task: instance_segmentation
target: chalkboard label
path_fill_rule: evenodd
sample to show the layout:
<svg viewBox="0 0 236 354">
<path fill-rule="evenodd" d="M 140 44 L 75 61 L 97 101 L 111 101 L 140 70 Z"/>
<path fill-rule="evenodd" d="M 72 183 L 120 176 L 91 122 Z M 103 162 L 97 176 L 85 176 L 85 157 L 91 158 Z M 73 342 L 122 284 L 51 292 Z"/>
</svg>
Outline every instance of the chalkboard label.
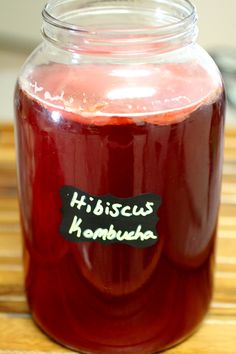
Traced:
<svg viewBox="0 0 236 354">
<path fill-rule="evenodd" d="M 97 196 L 86 193 L 77 188 L 70 186 L 63 186 L 60 191 L 62 202 L 62 221 L 60 227 L 60 231 L 64 238 L 73 242 L 99 242 L 105 244 L 119 243 L 126 244 L 135 247 L 148 247 L 157 243 L 159 238 L 157 231 L 157 225 L 158 219 L 157 212 L 161 202 L 161 197 L 154 194 L 145 194 L 136 196 L 132 198 L 118 198 L 111 195 Z"/>
</svg>

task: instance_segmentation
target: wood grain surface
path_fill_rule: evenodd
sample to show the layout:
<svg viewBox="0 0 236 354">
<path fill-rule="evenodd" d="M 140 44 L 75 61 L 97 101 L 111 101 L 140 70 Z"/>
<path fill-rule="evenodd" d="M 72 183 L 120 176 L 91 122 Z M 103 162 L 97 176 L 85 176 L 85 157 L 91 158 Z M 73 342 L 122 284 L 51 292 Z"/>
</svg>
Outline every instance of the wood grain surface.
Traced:
<svg viewBox="0 0 236 354">
<path fill-rule="evenodd" d="M 11 125 L 0 125 L 0 354 L 16 354 L 25 353 L 29 354 L 60 353 L 74 353 L 58 345 L 43 334 L 32 321 L 25 298 L 23 284 L 21 253 L 21 237 L 19 223 L 17 196 L 14 140 L 13 129 Z M 222 199 L 219 222 L 217 264 L 215 275 L 215 289 L 214 296 L 210 311 L 199 330 L 188 340 L 165 353 L 172 354 L 236 354 L 236 128 L 230 127 L 226 132 L 224 174 L 223 178 Z"/>
</svg>

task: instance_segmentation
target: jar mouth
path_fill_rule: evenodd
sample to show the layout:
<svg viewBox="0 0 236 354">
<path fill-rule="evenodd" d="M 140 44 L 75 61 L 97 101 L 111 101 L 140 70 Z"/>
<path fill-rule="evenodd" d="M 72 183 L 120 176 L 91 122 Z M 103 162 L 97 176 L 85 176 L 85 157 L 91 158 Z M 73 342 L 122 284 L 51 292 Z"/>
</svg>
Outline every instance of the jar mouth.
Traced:
<svg viewBox="0 0 236 354">
<path fill-rule="evenodd" d="M 145 2 L 141 0 L 71 0 L 49 0 L 42 13 L 44 21 L 43 35 L 52 42 L 57 43 L 61 40 L 62 36 L 58 37 L 58 31 L 64 31 L 64 37 L 66 32 L 70 34 L 70 38 L 80 37 L 87 38 L 88 41 L 96 39 L 97 45 L 101 48 L 105 41 L 112 41 L 112 45 L 123 47 L 132 43 L 140 44 L 168 42 L 191 42 L 195 39 L 197 33 L 196 28 L 197 16 L 195 6 L 188 0 L 146 0 Z M 75 42 L 72 48 L 76 48 Z"/>
<path fill-rule="evenodd" d="M 154 30 L 160 32 L 177 28 L 181 24 L 190 22 L 192 23 L 197 21 L 196 8 L 189 0 L 138 0 L 133 3 L 125 0 L 117 1 L 97 1 L 89 0 L 85 1 L 77 0 L 48 0 L 43 10 L 42 14 L 44 21 L 56 27 L 72 31 L 90 34 L 98 33 L 103 34 L 121 33 L 127 31 L 131 34 L 147 31 Z M 117 22 L 112 17 L 112 28 L 103 28 L 100 23 L 96 25 L 95 23 L 81 25 L 80 21 L 84 22 L 84 17 L 91 15 L 93 12 L 93 18 L 103 15 L 103 19 L 108 16 L 125 16 L 133 21 L 129 13 L 132 12 L 134 17 L 141 13 L 143 17 L 143 22 L 148 19 L 152 19 L 152 25 L 142 24 L 135 23 L 130 23 L 127 29 L 127 23 L 122 23 L 117 28 Z M 169 17 L 168 10 L 170 11 Z"/>
</svg>

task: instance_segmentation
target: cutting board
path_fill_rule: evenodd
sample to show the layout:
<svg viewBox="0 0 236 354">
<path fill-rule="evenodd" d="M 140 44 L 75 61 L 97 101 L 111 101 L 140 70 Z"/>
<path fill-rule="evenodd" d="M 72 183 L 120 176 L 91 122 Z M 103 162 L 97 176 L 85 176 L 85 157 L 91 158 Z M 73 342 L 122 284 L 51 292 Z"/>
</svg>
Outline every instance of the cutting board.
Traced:
<svg viewBox="0 0 236 354">
<path fill-rule="evenodd" d="M 0 354 L 16 354 L 71 353 L 73 352 L 60 346 L 52 341 L 36 327 L 31 318 L 24 293 L 21 252 L 21 233 L 19 223 L 16 180 L 16 163 L 13 128 L 10 124 L 0 125 Z M 231 127 L 226 129 L 225 156 L 222 193 L 219 223 L 217 259 L 217 264 L 215 272 L 215 292 L 209 313 L 198 331 L 186 341 L 165 353 L 172 354 L 236 354 L 236 348 L 236 128 Z"/>
</svg>

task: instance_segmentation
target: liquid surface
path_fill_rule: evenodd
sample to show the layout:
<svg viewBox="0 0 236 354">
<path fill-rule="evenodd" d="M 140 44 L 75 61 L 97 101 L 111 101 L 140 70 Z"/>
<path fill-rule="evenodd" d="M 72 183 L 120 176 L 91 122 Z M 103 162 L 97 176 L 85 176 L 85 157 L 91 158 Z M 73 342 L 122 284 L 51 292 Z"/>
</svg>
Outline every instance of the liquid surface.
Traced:
<svg viewBox="0 0 236 354">
<path fill-rule="evenodd" d="M 73 72 L 65 67 L 55 70 L 54 74 L 44 66 L 35 75 L 31 82 L 31 91 L 25 92 L 23 83 L 17 90 L 16 96 L 17 110 L 17 126 L 21 215 L 24 238 L 24 254 L 26 274 L 26 290 L 33 316 L 42 328 L 57 340 L 71 347 L 95 353 L 149 353 L 163 349 L 178 342 L 193 331 L 206 313 L 212 294 L 212 278 L 216 230 L 219 202 L 223 141 L 224 98 L 221 91 L 199 83 L 203 78 L 199 76 L 194 85 L 190 82 L 187 96 L 185 87 L 180 95 L 188 97 L 190 102 L 170 100 L 167 91 L 172 89 L 174 98 L 177 91 L 181 92 L 180 76 L 176 87 L 160 83 L 159 103 L 155 92 L 146 98 L 136 94 L 122 105 L 122 97 L 114 103 L 115 99 L 110 97 L 100 107 L 101 97 L 107 97 L 102 90 L 101 80 L 97 80 L 92 92 L 91 84 L 84 83 L 77 70 Z M 111 194 L 117 197 L 126 198 L 146 193 L 153 193 L 161 196 L 162 204 L 158 212 L 159 220 L 157 228 L 160 239 L 156 245 L 142 249 L 134 248 L 124 244 L 104 245 L 95 242 L 71 243 L 63 239 L 58 229 L 62 218 L 59 189 L 66 184 L 95 195 Z M 71 86 L 66 85 L 62 96 L 62 77 L 73 77 Z M 158 111 L 159 113 L 146 114 L 137 105 L 141 103 L 148 113 Z M 107 116 L 116 108 L 120 115 Z M 90 69 L 90 77 L 100 75 Z M 90 100 L 82 94 L 86 91 L 90 95 Z M 111 91 L 109 79 L 106 87 Z M 165 94 L 168 100 L 164 101 Z"/>
<path fill-rule="evenodd" d="M 73 66 L 53 64 L 43 65 L 36 70 L 29 74 L 28 80 L 20 83 L 23 90 L 27 92 L 44 106 L 49 107 L 54 111 L 63 110 L 63 117 L 68 119 L 90 124 L 102 125 L 115 123 L 115 117 L 120 119 L 115 124 L 121 124 L 121 117 L 126 118 L 126 123 L 135 121 L 136 123 L 149 122 L 164 125 L 183 120 L 193 111 L 202 105 L 214 102 L 222 89 L 222 85 L 218 75 L 216 79 L 196 63 L 190 64 L 186 64 L 138 65 L 91 65 Z"/>
</svg>

